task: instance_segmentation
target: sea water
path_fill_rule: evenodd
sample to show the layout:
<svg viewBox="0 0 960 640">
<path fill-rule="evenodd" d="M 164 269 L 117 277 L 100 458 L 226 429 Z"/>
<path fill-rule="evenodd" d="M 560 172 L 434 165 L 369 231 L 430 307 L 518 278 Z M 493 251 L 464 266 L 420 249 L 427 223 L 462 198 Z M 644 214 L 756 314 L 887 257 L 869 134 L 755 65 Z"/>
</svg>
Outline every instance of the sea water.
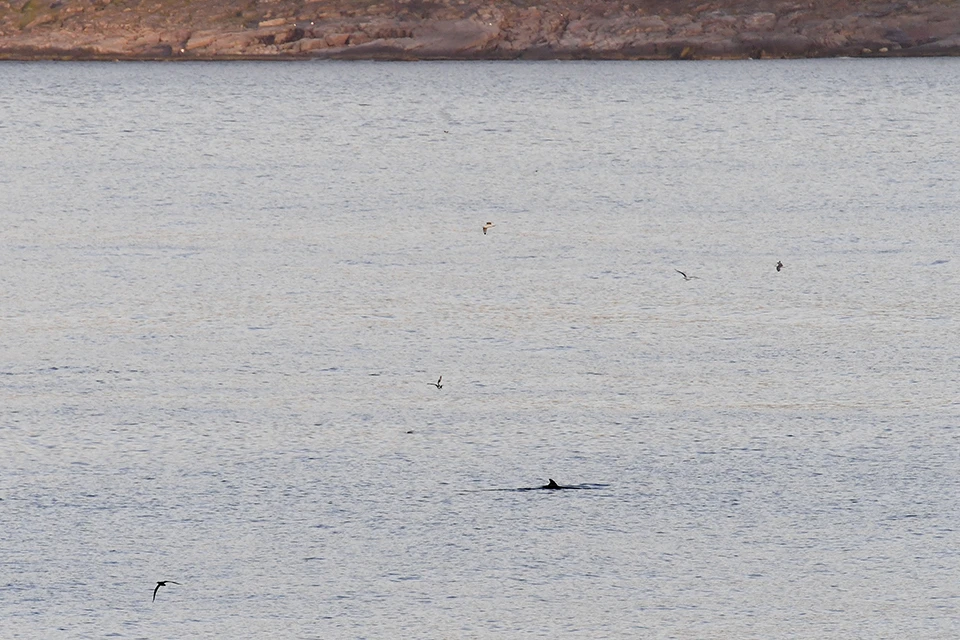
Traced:
<svg viewBox="0 0 960 640">
<path fill-rule="evenodd" d="M 956 638 L 960 632 L 960 398 L 960 127 L 960 59 L 707 62 L 2 64 L 0 71 L 0 634 L 3 638 Z M 517 491 L 551 480 L 590 489 Z"/>
</svg>

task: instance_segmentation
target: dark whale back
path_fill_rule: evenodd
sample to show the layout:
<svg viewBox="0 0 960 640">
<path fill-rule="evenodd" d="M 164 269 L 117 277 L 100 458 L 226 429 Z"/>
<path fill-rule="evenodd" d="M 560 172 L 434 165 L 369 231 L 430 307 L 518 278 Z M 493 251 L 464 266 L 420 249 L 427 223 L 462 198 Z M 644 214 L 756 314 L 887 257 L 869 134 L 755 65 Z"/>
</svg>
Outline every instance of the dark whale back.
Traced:
<svg viewBox="0 0 960 640">
<path fill-rule="evenodd" d="M 548 484 L 543 486 L 542 488 L 545 489 L 561 489 L 562 487 L 556 483 L 553 479 L 549 479 L 549 483 Z"/>
</svg>

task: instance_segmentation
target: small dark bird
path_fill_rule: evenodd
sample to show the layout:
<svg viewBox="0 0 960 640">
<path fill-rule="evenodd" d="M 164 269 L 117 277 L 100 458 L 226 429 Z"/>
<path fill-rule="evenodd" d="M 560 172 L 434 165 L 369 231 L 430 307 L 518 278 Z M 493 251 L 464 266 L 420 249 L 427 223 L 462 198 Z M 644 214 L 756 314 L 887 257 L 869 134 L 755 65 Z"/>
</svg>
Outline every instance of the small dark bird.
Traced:
<svg viewBox="0 0 960 640">
<path fill-rule="evenodd" d="M 679 270 L 680 269 L 675 269 L 676 272 L 682 275 L 685 281 L 688 281 L 692 279 L 696 278 L 696 276 L 689 276 L 685 273 Z"/>
<path fill-rule="evenodd" d="M 779 273 L 783 267 L 784 266 L 782 262 L 780 261 L 779 260 L 776 266 L 776 269 Z"/>
<path fill-rule="evenodd" d="M 483 232 L 486 236 L 488 229 L 489 229 L 496 225 L 495 224 L 491 222 L 487 221 L 482 227 Z"/>
<path fill-rule="evenodd" d="M 176 582 L 171 580 L 166 580 L 164 581 L 158 581 L 153 593 L 153 601 L 155 601 L 157 592 L 161 586 L 166 586 L 168 583 L 173 584 L 180 584 Z"/>
<path fill-rule="evenodd" d="M 556 483 L 553 479 L 549 479 L 549 480 L 548 484 L 541 487 L 541 489 L 561 489 L 562 487 Z"/>
<path fill-rule="evenodd" d="M 442 386 L 441 382 L 442 380 L 442 375 L 441 375 L 436 383 L 427 383 L 429 384 L 436 387 L 438 389 L 442 389 L 443 384 Z"/>
</svg>

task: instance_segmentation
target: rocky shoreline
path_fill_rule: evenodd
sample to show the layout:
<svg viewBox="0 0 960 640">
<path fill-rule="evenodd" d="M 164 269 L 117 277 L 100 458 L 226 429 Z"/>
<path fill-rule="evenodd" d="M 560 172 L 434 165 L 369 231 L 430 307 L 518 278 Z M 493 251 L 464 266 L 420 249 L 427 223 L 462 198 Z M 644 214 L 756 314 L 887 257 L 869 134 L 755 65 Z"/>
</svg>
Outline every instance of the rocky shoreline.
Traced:
<svg viewBox="0 0 960 640">
<path fill-rule="evenodd" d="M 704 2 L 681 0 L 572 1 L 478 0 L 265 0 L 0 0 L 0 59 L 15 60 L 219 60 L 246 59 L 459 60 L 538 59 L 720 59 L 861 56 L 960 56 L 960 0 L 879 1 L 875 0 L 735 0 Z"/>
</svg>

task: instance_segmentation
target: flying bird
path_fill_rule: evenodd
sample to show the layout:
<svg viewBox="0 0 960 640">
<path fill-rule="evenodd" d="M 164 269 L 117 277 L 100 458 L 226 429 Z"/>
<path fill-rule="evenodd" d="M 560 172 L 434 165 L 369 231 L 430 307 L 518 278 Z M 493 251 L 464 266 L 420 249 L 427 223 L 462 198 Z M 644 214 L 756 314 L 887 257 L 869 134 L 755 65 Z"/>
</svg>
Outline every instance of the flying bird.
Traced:
<svg viewBox="0 0 960 640">
<path fill-rule="evenodd" d="M 170 580 L 166 580 L 164 581 L 158 581 L 153 593 L 153 601 L 155 601 L 157 592 L 161 586 L 166 586 L 168 583 L 173 584 L 178 584 L 180 583 Z"/>
<path fill-rule="evenodd" d="M 483 232 L 486 236 L 488 230 L 496 225 L 492 222 L 487 221 L 482 227 Z"/>
<path fill-rule="evenodd" d="M 676 272 L 682 275 L 685 281 L 689 281 L 689 280 L 697 278 L 697 276 L 688 276 L 685 272 L 678 270 L 680 269 L 675 269 Z"/>
<path fill-rule="evenodd" d="M 438 389 L 442 389 L 443 384 L 442 386 L 441 382 L 442 380 L 442 375 L 441 375 L 436 383 L 427 383 L 430 385 L 434 386 Z"/>
<path fill-rule="evenodd" d="M 779 260 L 776 266 L 776 269 L 779 273 L 783 267 L 784 266 L 782 262 L 780 261 Z"/>
</svg>

